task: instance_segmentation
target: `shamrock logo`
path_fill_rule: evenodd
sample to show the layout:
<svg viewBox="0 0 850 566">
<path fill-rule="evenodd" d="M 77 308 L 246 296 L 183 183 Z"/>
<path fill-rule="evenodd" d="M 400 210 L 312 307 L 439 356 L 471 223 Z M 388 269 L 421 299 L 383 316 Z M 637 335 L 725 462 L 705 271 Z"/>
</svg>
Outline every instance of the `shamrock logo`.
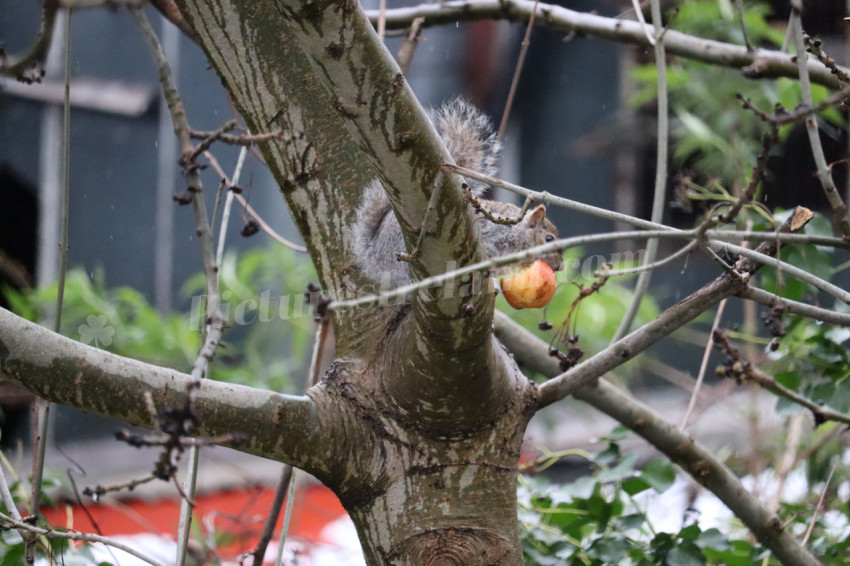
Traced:
<svg viewBox="0 0 850 566">
<path fill-rule="evenodd" d="M 80 333 L 81 341 L 86 344 L 94 343 L 95 346 L 109 346 L 112 342 L 112 338 L 115 333 L 115 328 L 111 326 L 107 326 L 108 318 L 106 315 L 89 315 L 87 318 L 87 324 L 83 324 L 78 327 L 78 332 Z"/>
</svg>

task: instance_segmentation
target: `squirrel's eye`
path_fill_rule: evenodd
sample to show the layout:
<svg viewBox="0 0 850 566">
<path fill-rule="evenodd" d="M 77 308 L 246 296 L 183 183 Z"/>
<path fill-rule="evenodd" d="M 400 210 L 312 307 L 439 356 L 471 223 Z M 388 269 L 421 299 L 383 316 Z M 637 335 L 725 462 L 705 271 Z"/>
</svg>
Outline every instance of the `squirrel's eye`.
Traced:
<svg viewBox="0 0 850 566">
<path fill-rule="evenodd" d="M 551 234 L 547 234 L 545 237 L 545 242 L 547 243 L 551 242 L 555 240 L 555 237 Z"/>
</svg>

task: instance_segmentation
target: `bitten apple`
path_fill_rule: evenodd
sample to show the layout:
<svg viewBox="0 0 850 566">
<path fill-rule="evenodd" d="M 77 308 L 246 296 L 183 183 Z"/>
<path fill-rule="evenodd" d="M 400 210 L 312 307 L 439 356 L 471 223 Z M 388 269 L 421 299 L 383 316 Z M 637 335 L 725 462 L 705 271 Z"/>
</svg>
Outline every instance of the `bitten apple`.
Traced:
<svg viewBox="0 0 850 566">
<path fill-rule="evenodd" d="M 537 260 L 530 266 L 515 272 L 503 278 L 500 282 L 501 289 L 508 303 L 515 309 L 534 308 L 540 308 L 548 304 L 554 294 L 556 287 L 556 280 L 554 271 L 544 260 Z"/>
</svg>

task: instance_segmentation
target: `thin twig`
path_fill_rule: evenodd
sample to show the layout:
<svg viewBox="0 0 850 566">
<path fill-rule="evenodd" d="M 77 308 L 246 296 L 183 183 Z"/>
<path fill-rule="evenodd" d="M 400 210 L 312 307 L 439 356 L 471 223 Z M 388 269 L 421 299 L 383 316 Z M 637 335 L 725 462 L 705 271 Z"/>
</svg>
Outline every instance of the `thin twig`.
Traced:
<svg viewBox="0 0 850 566">
<path fill-rule="evenodd" d="M 713 332 L 717 329 L 723 314 L 727 300 L 725 298 L 719 302 L 712 326 L 711 333 L 704 349 L 703 356 L 697 377 L 687 409 L 680 426 L 683 430 L 688 426 L 690 417 L 695 407 L 704 378 L 712 348 L 714 343 L 713 338 Z"/>
<path fill-rule="evenodd" d="M 553 195 L 547 192 L 538 192 L 497 178 L 482 174 L 467 168 L 449 164 L 444 164 L 440 167 L 445 171 L 458 174 L 481 181 L 495 187 L 499 187 L 541 203 L 550 204 L 614 222 L 620 222 L 638 228 L 642 228 L 650 230 L 664 230 L 677 231 L 677 229 L 660 224 L 595 206 Z"/>
<path fill-rule="evenodd" d="M 769 121 L 774 124 L 781 125 L 801 120 L 801 119 L 818 113 L 828 108 L 840 105 L 845 102 L 850 98 L 850 86 L 846 86 L 840 90 L 834 92 L 817 104 L 810 106 L 802 105 L 792 111 L 783 110 L 783 112 L 770 117 Z"/>
<path fill-rule="evenodd" d="M 202 185 L 198 167 L 194 160 L 195 150 L 191 140 L 191 129 L 168 62 L 154 31 L 144 11 L 137 7 L 129 7 L 130 11 L 149 50 L 158 72 L 159 79 L 174 125 L 175 133 L 180 141 L 181 153 L 181 163 L 188 181 L 188 189 L 193 206 L 196 233 L 201 249 L 206 290 L 206 320 L 203 344 L 192 367 L 191 376 L 196 382 L 204 378 L 221 338 L 224 321 L 220 307 L 218 272 L 213 245 L 213 238 L 202 194 Z M 189 449 L 188 470 L 183 491 L 177 549 L 177 564 L 183 564 L 187 553 L 198 461 L 198 446 Z M 187 392 L 189 404 L 194 396 L 193 387 Z"/>
<path fill-rule="evenodd" d="M 850 424 L 850 414 L 839 412 L 819 403 L 815 402 L 796 392 L 780 384 L 772 377 L 759 370 L 749 361 L 744 359 L 729 341 L 723 332 L 719 330 L 714 332 L 714 340 L 726 353 L 730 359 L 724 371 L 724 376 L 735 378 L 742 382 L 752 382 L 773 393 L 797 404 L 811 411 L 815 416 L 816 420 L 822 420 L 839 422 L 845 424 Z"/>
<path fill-rule="evenodd" d="M 807 36 L 805 37 L 806 43 L 809 47 L 809 51 L 823 64 L 834 73 L 840 81 L 846 83 L 850 82 L 850 75 L 839 67 L 835 60 L 830 57 L 823 51 L 821 40 L 817 39 L 813 40 Z"/>
<path fill-rule="evenodd" d="M 688 232 L 673 227 L 602 208 L 550 194 L 546 191 L 536 191 L 462 167 L 450 164 L 443 164 L 440 169 L 484 182 L 495 187 L 499 187 L 534 201 L 552 205 L 595 217 L 649 230 L 667 230 L 687 236 Z M 739 241 L 750 240 L 756 242 L 778 239 L 782 242 L 805 243 L 850 249 L 850 243 L 842 238 L 804 235 L 804 234 L 742 231 L 720 230 L 707 230 L 705 234 L 710 241 Z"/>
<path fill-rule="evenodd" d="M 222 213 L 217 252 L 216 257 L 216 265 L 221 265 L 226 239 L 226 234 L 235 193 L 233 189 L 233 185 L 238 185 L 242 170 L 248 150 L 247 146 L 243 146 L 240 150 L 232 178 L 232 182 L 228 183 L 228 189 L 224 208 Z M 209 153 L 205 152 L 208 158 Z"/>
<path fill-rule="evenodd" d="M 236 120 L 229 120 L 218 129 L 208 134 L 209 135 L 202 139 L 201 143 L 191 149 L 187 157 L 184 152 L 184 155 L 183 159 L 185 163 L 190 165 L 194 163 L 198 156 L 209 149 L 214 142 L 221 139 L 229 131 L 234 129 L 237 125 Z M 190 138 L 193 137 L 191 130 L 189 133 Z"/>
<path fill-rule="evenodd" d="M 607 347 L 583 362 L 541 385 L 539 407 L 544 407 L 574 393 L 577 389 L 595 381 L 609 371 L 633 358 L 644 350 L 683 326 L 725 298 L 739 293 L 745 289 L 750 278 L 761 266 L 755 261 L 750 259 L 740 259 L 736 264 L 735 274 L 725 273 L 702 287 L 675 305 L 668 308 L 647 324 Z M 796 221 L 806 210 L 799 206 L 794 214 L 785 221 L 778 231 L 787 231 L 803 228 Z M 765 242 L 759 245 L 760 254 L 768 257 L 776 253 L 776 242 Z"/>
<path fill-rule="evenodd" d="M 650 45 L 654 46 L 656 42 L 652 32 L 645 19 L 643 13 L 639 0 L 632 0 L 633 10 L 640 25 Z"/>
<path fill-rule="evenodd" d="M 801 545 L 806 546 L 814 528 L 818 516 L 823 508 L 824 500 L 833 476 L 839 464 L 840 460 L 837 460 L 833 465 L 828 476 L 816 506 L 812 514 L 811 520 L 803 537 L 801 540 Z"/>
<path fill-rule="evenodd" d="M 270 226 L 263 219 L 241 194 L 235 193 L 234 196 L 242 205 L 247 213 L 253 217 L 264 232 L 280 243 L 300 253 L 307 253 L 307 248 L 297 244 L 281 236 Z M 208 152 L 204 154 L 211 166 L 229 187 L 233 185 L 214 156 Z"/>
<path fill-rule="evenodd" d="M 63 192 L 62 196 L 60 238 L 58 243 L 59 253 L 56 311 L 54 322 L 54 332 L 60 333 L 63 307 L 69 247 L 70 166 L 70 83 L 71 65 L 70 61 L 71 37 L 71 24 L 73 12 L 69 10 L 65 18 L 64 73 L 64 102 L 63 106 L 62 171 Z M 34 411 L 36 416 L 34 424 L 37 430 L 33 459 L 32 493 L 31 510 L 33 515 L 38 516 L 41 502 L 45 458 L 50 427 L 51 403 L 40 398 L 35 402 Z M 26 549 L 27 561 L 34 557 L 35 547 L 35 538 L 27 541 Z"/>
<path fill-rule="evenodd" d="M 734 253 L 758 262 L 765 265 L 780 269 L 785 273 L 792 276 L 801 281 L 807 283 L 836 298 L 849 305 L 850 305 L 850 292 L 843 289 L 816 276 L 802 269 L 788 263 L 747 248 L 727 243 L 712 241 L 711 245 L 726 249 Z"/>
<path fill-rule="evenodd" d="M 282 566 L 282 562 L 283 552 L 291 518 L 293 509 L 296 483 L 296 470 L 292 469 L 289 485 L 287 492 L 286 507 L 284 511 L 284 519 L 281 528 L 278 544 L 278 550 L 275 562 L 275 566 Z"/>
<path fill-rule="evenodd" d="M 386 11 L 387 7 L 386 0 L 379 0 L 379 14 L 377 26 L 377 32 L 380 40 L 383 42 L 385 36 L 386 26 Z"/>
<path fill-rule="evenodd" d="M 319 316 L 308 375 L 307 390 L 318 383 L 320 370 L 330 321 L 326 315 L 317 313 Z M 296 477 L 296 470 L 289 466 L 289 472 L 288 489 L 284 486 L 285 472 L 282 477 L 279 492 L 282 488 L 287 498 L 284 518 L 278 543 L 278 553 L 275 561 L 276 566 L 281 565 L 283 551 L 291 520 L 295 497 Z M 277 515 L 274 520 L 269 520 L 273 527 Z M 254 562 L 258 564 L 262 562 Z"/>
<path fill-rule="evenodd" d="M 57 531 L 53 529 L 44 529 L 27 523 L 20 520 L 16 520 L 0 512 L 0 521 L 4 521 L 10 526 L 20 531 L 31 533 L 36 536 L 41 536 L 51 539 L 61 539 L 88 542 L 92 542 L 101 543 L 121 550 L 153 566 L 164 566 L 164 564 L 121 542 L 111 538 L 93 534 L 86 533 L 68 532 Z"/>
<path fill-rule="evenodd" d="M 831 170 L 826 160 L 821 143 L 816 116 L 810 115 L 805 118 L 805 123 L 813 156 L 816 166 L 816 174 L 834 214 L 834 225 L 837 232 L 845 238 L 850 239 L 850 221 L 848 221 L 848 210 L 835 185 Z M 812 96 L 808 64 L 808 57 L 805 49 L 800 10 L 796 7 L 792 7 L 789 25 L 794 36 L 796 48 L 802 99 L 805 106 L 811 109 L 814 105 Z"/>
<path fill-rule="evenodd" d="M 636 267 L 619 270 L 610 270 L 604 274 L 609 277 L 614 277 L 637 274 L 644 271 L 653 270 L 668 264 L 689 253 L 698 245 L 698 241 L 695 240 L 690 242 L 680 249 L 661 260 L 648 264 L 643 264 Z M 600 276 L 602 272 L 595 272 L 594 276 Z"/>
<path fill-rule="evenodd" d="M 527 260 L 550 253 L 588 244 L 640 238 L 667 238 L 692 239 L 696 237 L 696 230 L 667 230 L 630 231 L 582 236 L 562 239 L 508 255 L 490 259 L 455 270 L 421 280 L 378 294 L 369 295 L 358 298 L 333 302 L 328 308 L 332 310 L 341 310 L 353 307 L 374 304 L 386 305 L 392 299 L 406 296 L 410 293 L 426 287 L 438 287 L 446 282 L 470 273 L 491 271 L 498 267 Z M 826 292 L 850 304 L 850 293 L 803 270 L 784 262 L 756 251 L 713 239 L 708 241 L 710 246 L 731 251 L 757 262 L 786 270 L 789 274 Z M 763 241 L 772 242 L 783 241 L 780 233 L 775 237 L 765 237 Z"/>
<path fill-rule="evenodd" d="M 501 140 L 507 127 L 508 121 L 518 86 L 519 79 L 530 44 L 530 38 L 536 16 L 538 4 L 538 0 L 534 0 L 534 5 L 526 27 L 525 34 L 521 44 L 521 48 L 515 68 L 503 114 L 497 134 L 496 139 Z"/>
<path fill-rule="evenodd" d="M 650 4 L 653 24 L 656 36 L 654 46 L 657 74 L 657 150 L 656 171 L 651 222 L 662 223 L 667 183 L 669 141 L 669 117 L 665 42 L 662 33 L 662 15 L 659 0 L 651 0 Z M 621 322 L 612 339 L 613 343 L 627 334 L 631 328 L 651 279 L 652 270 L 641 271 L 635 286 L 634 293 Z M 658 240 L 650 239 L 647 243 L 646 252 L 643 259 L 643 265 L 654 264 L 657 253 Z"/>
<path fill-rule="evenodd" d="M 790 55 L 777 50 L 757 49 L 749 52 L 745 46 L 696 37 L 670 29 L 664 33 L 665 46 L 668 53 L 716 65 L 738 69 L 748 78 L 798 77 L 797 66 Z M 424 27 L 496 18 L 519 22 L 528 22 L 535 3 L 530 0 L 449 0 L 444 2 L 425 3 L 407 8 L 399 8 L 385 11 L 387 29 L 406 29 L 415 18 L 422 17 Z M 650 45 L 641 23 L 572 10 L 553 4 L 540 2 L 539 9 L 547 16 L 536 19 L 537 24 L 556 31 L 643 45 Z M 819 61 L 811 60 L 808 65 L 813 81 L 831 88 L 841 88 L 840 80 Z M 378 20 L 378 10 L 370 10 L 366 14 L 374 23 Z"/>
<path fill-rule="evenodd" d="M 283 134 L 282 130 L 274 130 L 269 132 L 258 134 L 243 134 L 235 135 L 226 133 L 220 129 L 215 131 L 191 131 L 190 134 L 193 139 L 205 140 L 213 137 L 215 141 L 219 141 L 230 145 L 247 146 L 249 147 L 261 143 L 281 138 Z M 225 125 L 231 124 L 236 125 L 234 120 Z"/>
<path fill-rule="evenodd" d="M 839 312 L 831 309 L 827 309 L 784 298 L 756 287 L 750 286 L 740 294 L 741 298 L 748 299 L 763 305 L 771 307 L 777 306 L 783 309 L 784 312 L 795 314 L 828 323 L 844 326 L 850 326 L 850 314 Z"/>
<path fill-rule="evenodd" d="M 802 439 L 803 425 L 803 413 L 800 413 L 788 419 L 787 428 L 784 435 L 784 449 L 780 455 L 775 469 L 776 487 L 771 496 L 766 504 L 768 510 L 775 513 L 779 510 L 782 497 L 788 477 L 797 462 L 796 455 Z"/>
<path fill-rule="evenodd" d="M 678 232 L 684 236 L 686 232 L 669 226 L 601 208 L 553 195 L 545 191 L 536 191 L 459 166 L 448 164 L 442 164 L 441 169 L 484 182 L 495 187 L 500 187 L 535 201 L 560 207 L 599 218 L 622 223 L 638 228 L 644 228 L 650 230 L 667 230 Z M 704 233 L 709 240 L 732 241 L 742 241 L 746 240 L 761 241 L 778 239 L 783 242 L 805 243 L 844 248 L 850 248 L 850 243 L 841 238 L 813 236 L 803 234 L 763 232 L 720 230 L 708 230 Z"/>
<path fill-rule="evenodd" d="M 409 71 L 412 60 L 419 42 L 422 30 L 423 18 L 414 19 L 397 52 L 397 61 L 403 75 L 407 75 Z"/>
<path fill-rule="evenodd" d="M 328 308 L 337 311 L 354 307 L 372 304 L 389 304 L 389 300 L 405 296 L 422 288 L 437 288 L 445 283 L 471 273 L 489 272 L 503 266 L 528 260 L 554 252 L 561 251 L 573 247 L 595 243 L 616 241 L 624 239 L 651 238 L 680 238 L 684 235 L 680 232 L 661 230 L 663 231 L 636 231 L 600 234 L 561 239 L 545 244 L 503 256 L 493 258 L 411 283 L 380 294 L 370 295 L 354 299 L 331 302 Z"/>
<path fill-rule="evenodd" d="M 744 11 L 743 4 L 742 0 L 735 0 L 735 6 L 739 20 L 740 25 L 743 37 L 744 43 L 748 51 L 752 52 L 754 49 L 750 42 L 746 26 L 744 15 Z"/>
<path fill-rule="evenodd" d="M 40 82 L 44 74 L 43 62 L 49 50 L 53 35 L 54 24 L 59 6 L 59 0 L 47 0 L 43 3 L 41 25 L 38 37 L 30 49 L 23 55 L 11 62 L 4 61 L 5 55 L 0 60 L 0 74 L 12 76 L 23 82 L 29 83 Z"/>
<path fill-rule="evenodd" d="M 253 565 L 263 564 L 266 551 L 269 543 L 274 533 L 274 529 L 288 491 L 293 469 L 291 465 L 284 464 L 281 471 L 281 475 L 278 483 L 273 501 L 256 548 L 251 554 Z"/>
<path fill-rule="evenodd" d="M 7 510 L 15 520 L 20 521 L 22 518 L 17 508 L 17 506 L 10 491 L 5 477 L 5 473 L 0 466 L 0 501 L 2 501 Z"/>
</svg>

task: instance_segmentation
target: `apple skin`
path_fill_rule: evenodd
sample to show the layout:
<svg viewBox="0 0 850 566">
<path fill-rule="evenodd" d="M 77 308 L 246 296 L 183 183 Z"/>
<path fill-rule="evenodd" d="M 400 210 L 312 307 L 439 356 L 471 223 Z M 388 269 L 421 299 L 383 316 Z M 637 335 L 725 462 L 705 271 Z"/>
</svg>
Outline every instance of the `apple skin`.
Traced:
<svg viewBox="0 0 850 566">
<path fill-rule="evenodd" d="M 502 292 L 509 304 L 515 309 L 540 308 L 548 304 L 554 294 L 556 287 L 556 278 L 553 270 L 544 260 L 537 260 L 530 266 L 515 272 L 503 278 L 500 282 Z"/>
</svg>

